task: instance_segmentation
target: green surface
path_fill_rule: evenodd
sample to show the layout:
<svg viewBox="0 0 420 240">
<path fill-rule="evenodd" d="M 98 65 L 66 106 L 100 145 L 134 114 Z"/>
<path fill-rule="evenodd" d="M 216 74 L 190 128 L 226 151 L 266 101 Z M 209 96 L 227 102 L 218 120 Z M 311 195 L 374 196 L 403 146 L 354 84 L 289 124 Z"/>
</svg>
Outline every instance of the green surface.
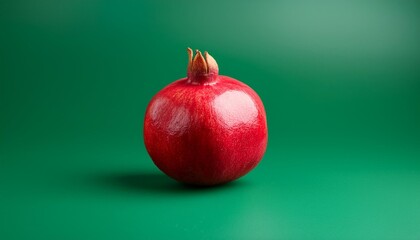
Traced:
<svg viewBox="0 0 420 240">
<path fill-rule="evenodd" d="M 323 239 L 420 239 L 420 4 L 413 1 L 257 1 L 250 3 L 243 1 L 179 1 L 5 0 L 0 5 L 0 239 Z M 253 87 L 264 101 L 268 115 L 269 143 L 266 155 L 260 165 L 246 177 L 222 187 L 199 189 L 182 186 L 161 174 L 147 155 L 142 140 L 142 121 L 147 103 L 156 92 L 167 84 L 186 75 L 187 46 L 209 51 L 218 61 L 221 73 L 237 78 Z"/>
</svg>

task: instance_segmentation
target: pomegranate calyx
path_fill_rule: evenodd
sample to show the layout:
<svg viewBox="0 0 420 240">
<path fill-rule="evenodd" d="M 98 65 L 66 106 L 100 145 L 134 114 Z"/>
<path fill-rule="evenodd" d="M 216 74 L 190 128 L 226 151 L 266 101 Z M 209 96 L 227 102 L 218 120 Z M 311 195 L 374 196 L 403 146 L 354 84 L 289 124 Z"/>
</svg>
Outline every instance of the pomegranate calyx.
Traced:
<svg viewBox="0 0 420 240">
<path fill-rule="evenodd" d="M 196 50 L 196 54 L 193 60 L 192 65 L 192 73 L 195 75 L 206 75 L 208 72 L 207 64 L 206 61 L 199 50 Z"/>
<path fill-rule="evenodd" d="M 206 80 L 204 79 L 212 79 L 218 75 L 218 65 L 214 58 L 206 51 L 204 53 L 204 58 L 200 51 L 196 49 L 196 54 L 193 58 L 193 52 L 191 48 L 187 48 L 188 57 L 189 59 L 187 73 L 188 71 L 188 78 L 193 82 L 201 82 Z"/>
</svg>

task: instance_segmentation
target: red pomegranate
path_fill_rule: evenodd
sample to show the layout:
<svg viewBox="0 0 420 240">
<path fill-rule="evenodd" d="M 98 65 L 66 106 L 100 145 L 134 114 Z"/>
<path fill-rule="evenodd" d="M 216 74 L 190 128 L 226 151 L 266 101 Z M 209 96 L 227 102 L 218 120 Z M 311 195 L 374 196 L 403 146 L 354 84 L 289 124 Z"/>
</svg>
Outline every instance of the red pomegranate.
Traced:
<svg viewBox="0 0 420 240">
<path fill-rule="evenodd" d="M 144 140 L 147 151 L 158 168 L 173 179 L 184 183 L 196 185 L 214 185 L 228 182 L 245 175 L 259 163 L 265 153 L 268 137 L 266 115 L 263 104 L 256 92 L 245 84 L 230 77 L 219 75 L 217 62 L 205 51 L 205 59 L 197 49 L 194 59 L 192 50 L 188 48 L 189 59 L 187 77 L 176 81 L 168 85 L 153 97 L 147 108 L 144 121 Z"/>
</svg>

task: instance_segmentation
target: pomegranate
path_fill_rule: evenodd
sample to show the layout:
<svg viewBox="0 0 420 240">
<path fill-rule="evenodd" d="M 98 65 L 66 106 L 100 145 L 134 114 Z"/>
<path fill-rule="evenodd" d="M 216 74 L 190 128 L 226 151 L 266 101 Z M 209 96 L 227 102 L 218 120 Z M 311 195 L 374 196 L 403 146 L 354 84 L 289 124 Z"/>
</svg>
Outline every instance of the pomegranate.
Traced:
<svg viewBox="0 0 420 240">
<path fill-rule="evenodd" d="M 218 75 L 218 66 L 214 58 L 204 51 L 204 58 L 200 51 L 196 50 L 196 54 L 193 59 L 193 52 L 189 47 L 187 51 L 189 59 L 187 71 L 187 77 L 173 82 L 157 93 L 150 102 L 147 108 L 144 121 L 144 141 L 147 151 L 157 167 L 171 178 L 184 183 L 196 185 L 214 185 L 228 182 L 245 175 L 259 163 L 265 153 L 268 137 L 266 115 L 263 104 L 256 92 L 245 84 L 230 77 Z"/>
</svg>

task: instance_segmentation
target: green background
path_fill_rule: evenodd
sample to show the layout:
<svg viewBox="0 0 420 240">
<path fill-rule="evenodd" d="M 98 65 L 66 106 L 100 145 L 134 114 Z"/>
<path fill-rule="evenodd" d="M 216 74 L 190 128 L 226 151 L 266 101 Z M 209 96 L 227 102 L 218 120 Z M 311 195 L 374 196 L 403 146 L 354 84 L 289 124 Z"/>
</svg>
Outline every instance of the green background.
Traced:
<svg viewBox="0 0 420 240">
<path fill-rule="evenodd" d="M 420 5 L 414 1 L 172 1 L 61 0 L 5 0 L 0 5 L 0 239 L 320 239 L 420 239 Z M 143 115 L 148 102 L 156 92 L 171 82 L 186 75 L 187 47 L 208 50 L 218 61 L 221 74 L 236 78 L 255 88 L 264 102 L 268 116 L 269 142 L 265 157 L 256 169 L 238 181 L 221 187 L 200 189 L 185 187 L 166 177 L 153 165 L 143 145 L 142 136 Z"/>
</svg>

